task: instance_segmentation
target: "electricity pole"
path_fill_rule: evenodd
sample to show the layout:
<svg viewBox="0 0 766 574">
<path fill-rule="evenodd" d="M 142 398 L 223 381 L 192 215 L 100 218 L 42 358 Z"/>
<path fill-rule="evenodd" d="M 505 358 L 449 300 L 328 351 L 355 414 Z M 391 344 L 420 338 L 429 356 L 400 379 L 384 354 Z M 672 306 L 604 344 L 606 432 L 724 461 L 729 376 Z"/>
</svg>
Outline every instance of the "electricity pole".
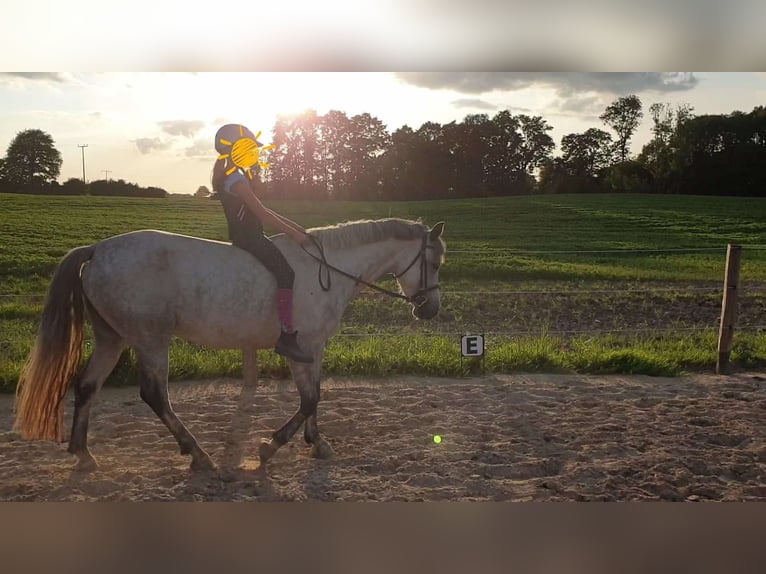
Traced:
<svg viewBox="0 0 766 574">
<path fill-rule="evenodd" d="M 84 152 L 86 147 L 87 149 L 88 145 L 89 144 L 80 145 L 79 143 L 77 147 L 81 148 L 82 154 L 83 177 L 83 183 L 86 183 L 85 161 L 85 157 Z"/>
<path fill-rule="evenodd" d="M 105 174 L 105 178 L 108 183 L 109 180 L 109 174 L 113 171 L 111 170 L 103 170 L 101 171 Z"/>
</svg>

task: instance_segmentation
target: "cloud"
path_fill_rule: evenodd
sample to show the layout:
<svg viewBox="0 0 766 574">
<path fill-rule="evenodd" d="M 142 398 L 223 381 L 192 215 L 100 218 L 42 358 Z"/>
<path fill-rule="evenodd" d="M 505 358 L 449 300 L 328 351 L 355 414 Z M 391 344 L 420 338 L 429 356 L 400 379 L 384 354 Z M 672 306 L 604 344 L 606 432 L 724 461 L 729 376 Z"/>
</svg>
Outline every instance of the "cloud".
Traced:
<svg viewBox="0 0 766 574">
<path fill-rule="evenodd" d="M 452 101 L 452 105 L 455 107 L 460 108 L 467 108 L 489 110 L 496 110 L 497 106 L 483 100 L 475 98 L 463 98 Z"/>
<path fill-rule="evenodd" d="M 495 91 L 510 91 L 519 90 L 533 86 L 543 86 L 552 88 L 565 97 L 576 93 L 589 92 L 607 93 L 623 95 L 646 91 L 665 92 L 689 90 L 697 85 L 698 81 L 692 72 L 406 72 L 396 74 L 402 82 L 429 89 L 449 89 L 463 93 L 478 94 Z"/>
<path fill-rule="evenodd" d="M 171 120 L 158 122 L 158 124 L 163 131 L 170 135 L 191 138 L 205 126 L 204 122 L 199 120 Z"/>
<path fill-rule="evenodd" d="M 212 140 L 202 139 L 198 139 L 194 141 L 195 142 L 184 150 L 184 154 L 186 157 L 203 160 L 214 160 L 217 155 L 212 144 Z"/>
<path fill-rule="evenodd" d="M 140 138 L 133 140 L 141 154 L 146 155 L 153 151 L 168 149 L 170 147 L 170 143 L 156 138 Z"/>
<path fill-rule="evenodd" d="M 33 81 L 45 81 L 61 83 L 68 81 L 67 75 L 57 72 L 0 72 L 0 78 L 21 79 Z"/>
<path fill-rule="evenodd" d="M 602 112 L 605 107 L 609 103 L 603 98 L 593 94 L 574 94 L 568 97 L 559 99 L 553 106 L 564 112 L 574 112 L 578 115 L 586 114 L 597 115 Z"/>
</svg>

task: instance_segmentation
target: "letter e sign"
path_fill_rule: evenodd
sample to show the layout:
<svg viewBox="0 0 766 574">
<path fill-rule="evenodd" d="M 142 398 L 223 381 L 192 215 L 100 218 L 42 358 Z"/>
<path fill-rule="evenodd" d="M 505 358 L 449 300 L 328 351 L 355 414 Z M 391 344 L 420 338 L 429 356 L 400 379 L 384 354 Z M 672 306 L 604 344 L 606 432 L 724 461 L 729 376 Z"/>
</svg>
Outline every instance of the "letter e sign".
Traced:
<svg viewBox="0 0 766 574">
<path fill-rule="evenodd" d="M 482 335 L 464 335 L 461 339 L 461 348 L 462 356 L 467 357 L 481 357 L 484 353 L 484 339 Z"/>
</svg>

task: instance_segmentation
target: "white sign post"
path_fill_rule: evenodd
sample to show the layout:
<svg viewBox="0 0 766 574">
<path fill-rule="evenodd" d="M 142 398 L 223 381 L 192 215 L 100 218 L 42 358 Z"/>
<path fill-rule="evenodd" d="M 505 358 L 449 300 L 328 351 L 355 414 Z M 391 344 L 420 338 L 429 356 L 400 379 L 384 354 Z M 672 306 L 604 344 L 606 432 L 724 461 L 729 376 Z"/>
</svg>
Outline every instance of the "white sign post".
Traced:
<svg viewBox="0 0 766 574">
<path fill-rule="evenodd" d="M 464 358 L 481 358 L 481 362 L 482 374 L 484 371 L 484 334 L 466 334 L 461 337 L 460 345 L 461 347 L 461 370 L 462 372 Z"/>
</svg>

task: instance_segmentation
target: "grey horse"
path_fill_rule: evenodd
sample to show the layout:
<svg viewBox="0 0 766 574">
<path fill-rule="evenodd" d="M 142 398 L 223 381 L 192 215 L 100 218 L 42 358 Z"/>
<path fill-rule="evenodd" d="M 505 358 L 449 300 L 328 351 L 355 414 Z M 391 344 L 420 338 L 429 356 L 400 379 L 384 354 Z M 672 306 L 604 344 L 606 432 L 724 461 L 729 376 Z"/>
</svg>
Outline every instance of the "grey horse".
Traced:
<svg viewBox="0 0 766 574">
<path fill-rule="evenodd" d="M 168 393 L 168 353 L 173 335 L 206 347 L 243 349 L 246 369 L 257 349 L 272 348 L 280 333 L 276 309 L 276 284 L 271 274 L 251 255 L 227 243 L 145 229 L 120 235 L 70 251 L 61 261 L 52 279 L 34 346 L 23 369 L 17 389 L 15 427 L 24 438 L 64 441 L 63 401 L 74 380 L 74 413 L 68 451 L 76 456 L 79 471 L 98 467 L 87 446 L 88 421 L 93 400 L 127 346 L 134 350 L 140 375 L 140 395 L 176 438 L 182 454 L 191 454 L 191 469 L 214 469 L 213 461 L 171 408 Z M 313 365 L 288 362 L 301 399 L 298 411 L 258 449 L 261 466 L 305 424 L 305 439 L 315 457 L 331 457 L 332 447 L 321 437 L 317 424 L 321 366 L 325 343 L 337 330 L 346 307 L 362 288 L 386 274 L 393 274 L 402 292 L 396 295 L 411 303 L 413 316 L 426 320 L 436 315 L 440 307 L 438 272 L 444 260 L 443 222 L 429 229 L 423 223 L 397 219 L 352 222 L 308 230 L 315 243 L 303 248 L 283 235 L 272 238 L 295 270 L 295 322 L 301 347 L 314 355 Z M 85 314 L 93 326 L 94 348 L 84 369 L 80 370 Z M 333 280 L 331 286 L 320 284 L 322 275 Z"/>
</svg>

